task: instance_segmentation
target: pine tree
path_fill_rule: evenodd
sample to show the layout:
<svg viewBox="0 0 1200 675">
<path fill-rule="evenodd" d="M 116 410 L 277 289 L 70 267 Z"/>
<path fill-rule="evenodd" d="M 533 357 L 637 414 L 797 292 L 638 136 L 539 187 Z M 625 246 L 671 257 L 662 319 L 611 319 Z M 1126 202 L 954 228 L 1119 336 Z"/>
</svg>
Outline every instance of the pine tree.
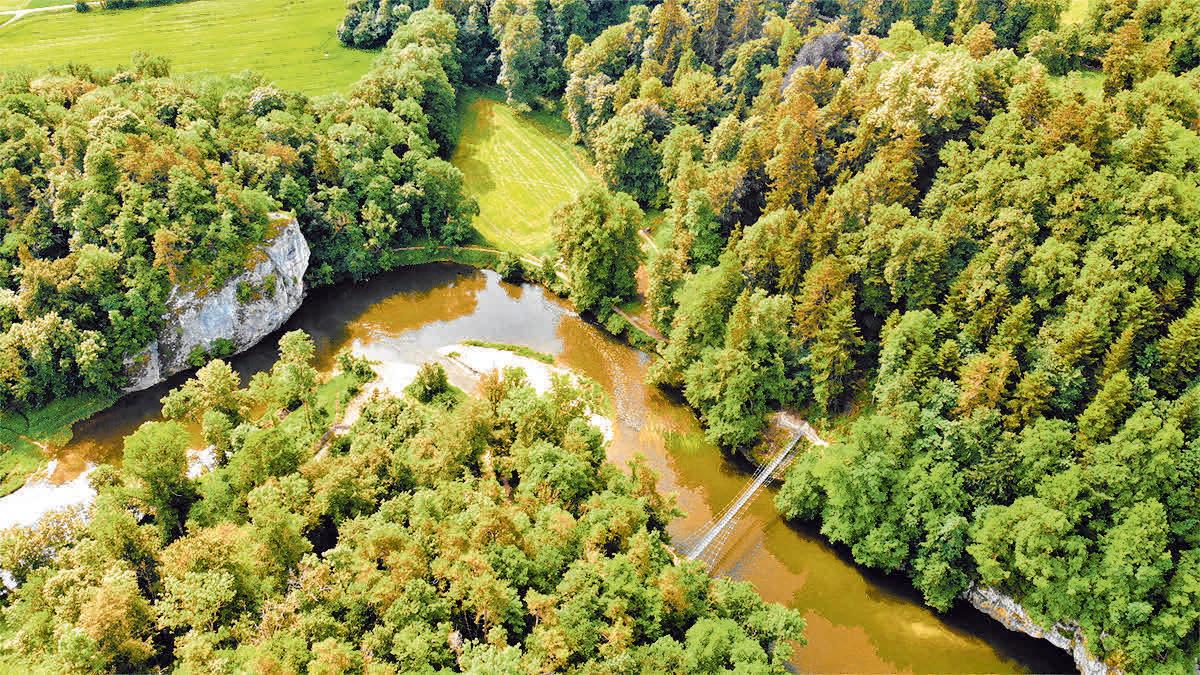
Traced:
<svg viewBox="0 0 1200 675">
<path fill-rule="evenodd" d="M 846 291 L 831 303 L 827 317 L 816 334 L 809 359 L 812 372 L 813 396 L 818 406 L 827 412 L 831 412 L 844 393 L 855 371 L 856 359 L 864 344 L 858 327 L 853 317 L 854 296 L 852 291 Z"/>
<path fill-rule="evenodd" d="M 1144 173 L 1151 173 L 1166 169 L 1170 154 L 1167 135 L 1164 127 L 1165 117 L 1160 106 L 1153 106 L 1147 113 L 1139 134 L 1130 148 L 1130 158 L 1135 166 Z"/>
<path fill-rule="evenodd" d="M 1121 426 L 1132 405 L 1133 385 L 1126 371 L 1121 370 L 1104 382 L 1103 386 L 1078 419 L 1078 437 L 1082 445 L 1092 445 L 1107 440 Z"/>
<path fill-rule="evenodd" d="M 1156 344 L 1160 362 L 1154 376 L 1156 386 L 1169 393 L 1176 393 L 1185 387 L 1196 374 L 1200 363 L 1200 302 L 1192 306 L 1184 316 L 1177 319 L 1170 324 L 1167 335 Z"/>
<path fill-rule="evenodd" d="M 1112 35 L 1112 43 L 1102 60 L 1105 77 L 1103 84 L 1103 89 L 1106 96 L 1111 96 L 1122 90 L 1130 89 L 1137 80 L 1141 68 L 1140 61 L 1144 45 L 1140 28 L 1134 20 L 1128 20 Z"/>
</svg>

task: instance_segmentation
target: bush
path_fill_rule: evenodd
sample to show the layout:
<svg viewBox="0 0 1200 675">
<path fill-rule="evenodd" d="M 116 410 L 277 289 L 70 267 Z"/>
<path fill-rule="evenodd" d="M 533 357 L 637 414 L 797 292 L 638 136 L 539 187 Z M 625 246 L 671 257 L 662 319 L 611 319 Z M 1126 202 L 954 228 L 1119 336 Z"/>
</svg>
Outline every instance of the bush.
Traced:
<svg viewBox="0 0 1200 675">
<path fill-rule="evenodd" d="M 209 352 L 210 358 L 224 358 L 233 355 L 236 351 L 236 345 L 231 339 L 223 338 L 218 338 L 212 342 Z"/>
<path fill-rule="evenodd" d="M 246 304 L 256 299 L 256 289 L 249 283 L 245 281 L 239 281 L 236 288 L 236 298 L 240 304 Z"/>
<path fill-rule="evenodd" d="M 206 364 L 209 359 L 209 354 L 202 346 L 196 346 L 190 351 L 186 360 L 188 364 L 194 367 L 200 367 Z"/>
<path fill-rule="evenodd" d="M 360 384 L 373 380 L 377 376 L 369 360 L 365 357 L 354 354 L 350 349 L 342 348 L 335 356 L 335 361 L 338 367 L 342 372 L 350 375 Z"/>
<path fill-rule="evenodd" d="M 82 1 L 78 1 L 74 4 L 76 12 L 84 13 L 90 11 L 91 9 L 90 5 L 86 2 Z"/>
<path fill-rule="evenodd" d="M 525 276 L 524 266 L 519 257 L 511 253 L 505 253 L 500 255 L 499 259 L 496 264 L 496 270 L 500 275 L 503 280 L 512 283 L 519 283 L 523 281 Z"/>
<path fill-rule="evenodd" d="M 407 393 L 417 400 L 423 403 L 429 403 L 435 398 L 449 390 L 449 383 L 445 370 L 440 364 L 429 362 L 421 366 L 413 383 L 406 389 Z"/>
</svg>

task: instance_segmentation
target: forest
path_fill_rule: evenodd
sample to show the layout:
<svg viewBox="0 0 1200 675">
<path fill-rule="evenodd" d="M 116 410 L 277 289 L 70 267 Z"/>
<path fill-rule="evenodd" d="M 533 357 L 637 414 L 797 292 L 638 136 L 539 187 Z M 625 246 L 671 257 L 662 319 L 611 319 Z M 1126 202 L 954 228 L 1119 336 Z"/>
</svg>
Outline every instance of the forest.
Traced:
<svg viewBox="0 0 1200 675">
<path fill-rule="evenodd" d="M 467 238 L 475 205 L 462 194 L 462 174 L 445 160 L 455 136 L 454 100 L 459 71 L 449 17 L 426 13 L 408 23 L 348 97 L 313 99 L 278 89 L 252 75 L 198 80 L 170 78 L 168 62 L 141 54 L 130 67 L 111 74 L 77 64 L 36 77 L 17 70 L 0 77 L 0 217 L 5 227 L 0 249 L 0 408 L 27 408 L 82 390 L 113 391 L 123 384 L 122 360 L 145 346 L 158 331 L 171 287 L 217 288 L 247 265 L 249 255 L 270 231 L 269 212 L 282 211 L 297 216 L 313 254 L 306 282 L 310 287 L 364 277 L 396 265 L 391 250 L 418 240 L 457 243 Z"/>
<path fill-rule="evenodd" d="M 814 521 L 862 565 L 907 573 L 930 605 L 947 610 L 970 582 L 1008 591 L 1044 624 L 1079 624 L 1092 652 L 1114 666 L 1136 672 L 1189 670 L 1200 651 L 1200 427 L 1196 412 L 1200 307 L 1193 302 L 1198 266 L 1200 53 L 1195 48 L 1196 6 L 1178 2 L 1094 3 L 1083 25 L 1059 26 L 1054 5 L 940 6 L 874 4 L 845 8 L 831 25 L 820 20 L 825 7 L 793 2 L 784 14 L 764 12 L 762 3 L 667 2 L 652 9 L 632 8 L 629 20 L 572 49 L 562 104 L 579 140 L 590 148 L 608 185 L 668 214 L 672 245 L 651 263 L 651 317 L 669 339 L 653 369 L 654 381 L 679 390 L 702 415 L 711 439 L 731 449 L 749 445 L 761 434 L 768 409 L 791 405 L 828 420 L 842 442 L 802 454 L 776 501 L 785 517 Z M 1100 92 L 1084 78 L 1104 77 Z"/>
<path fill-rule="evenodd" d="M 631 672 L 782 672 L 793 641 L 802 639 L 803 621 L 796 611 L 763 602 L 748 583 L 709 577 L 699 562 L 677 562 L 665 542 L 665 525 L 677 509 L 655 491 L 655 475 L 639 463 L 629 473 L 606 463 L 601 433 L 587 423 L 585 394 L 562 377 L 546 395 L 537 395 L 517 368 L 485 377 L 476 398 L 450 386 L 441 365 L 427 364 L 402 398 L 372 394 L 347 430 L 335 430 L 333 416 L 374 374 L 366 360 L 346 353 L 339 356 L 340 374 L 325 383 L 313 365 L 313 341 L 299 330 L 282 337 L 277 363 L 243 387 L 225 361 L 212 361 L 163 399 L 164 422 L 147 422 L 125 440 L 122 468 L 102 467 L 90 477 L 99 494 L 86 520 L 78 511 L 61 513 L 30 530 L 8 530 L 0 538 L 0 562 L 17 584 L 5 600 L 2 623 L 12 631 L 8 668 L 54 672 L 143 672 L 161 667 L 184 672 L 430 672 L 443 669 L 493 673 L 626 671 Z M 187 453 L 194 424 L 215 452 L 215 467 L 194 477 Z"/>
<path fill-rule="evenodd" d="M 668 0 L 647 3 L 514 0 L 444 0 L 432 3 L 353 0 L 336 34 L 348 46 L 383 49 L 376 67 L 346 95 L 309 100 L 249 77 L 200 81 L 169 78 L 167 64 L 148 56 L 113 74 L 74 65 L 38 76 L 8 76 L 0 87 L 0 280 L 0 403 L 32 406 L 74 390 L 119 386 L 121 358 L 148 342 L 170 283 L 218 284 L 263 235 L 267 211 L 296 213 L 314 251 L 311 284 L 359 279 L 397 264 L 391 249 L 417 240 L 467 242 L 474 208 L 447 156 L 455 144 L 455 96 L 460 87 L 497 84 L 513 107 L 560 112 L 595 163 L 604 187 L 586 191 L 553 218 L 558 260 L 544 278 L 601 321 L 635 293 L 644 213 L 662 211 L 670 244 L 648 261 L 648 318 L 665 337 L 650 376 L 698 410 L 711 440 L 734 452 L 757 441 L 773 408 L 800 408 L 838 441 L 800 455 L 776 501 L 784 517 L 814 522 L 861 565 L 908 575 L 930 606 L 947 610 L 971 583 L 1012 594 L 1040 623 L 1079 625 L 1091 653 L 1128 672 L 1189 672 L 1200 655 L 1200 306 L 1195 296 L 1200 266 L 1200 9 L 1193 0 L 1093 0 L 1080 21 L 1063 21 L 1065 5 L 1047 0 L 894 2 L 879 0 Z M 537 628 L 515 620 L 457 626 L 461 635 L 528 636 L 520 653 L 487 652 L 487 658 L 546 658 Z M 233 512 L 172 508 L 157 525 L 168 541 L 183 523 L 226 523 Z M 239 509 L 236 479 L 196 503 Z M 216 654 L 224 643 L 212 636 L 196 652 Z M 591 651 L 560 663 L 583 667 Z M 394 518 L 421 521 L 407 505 Z"/>
</svg>

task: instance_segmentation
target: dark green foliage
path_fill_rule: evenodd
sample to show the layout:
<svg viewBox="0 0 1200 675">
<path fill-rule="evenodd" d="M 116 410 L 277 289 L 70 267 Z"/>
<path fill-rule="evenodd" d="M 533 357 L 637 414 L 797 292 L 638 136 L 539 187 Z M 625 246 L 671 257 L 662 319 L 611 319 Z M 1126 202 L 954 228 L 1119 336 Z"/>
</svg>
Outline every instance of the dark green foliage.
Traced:
<svg viewBox="0 0 1200 675">
<path fill-rule="evenodd" d="M 169 4 L 176 2 L 180 2 L 185 0 L 100 0 L 100 4 L 103 9 L 115 10 L 116 9 L 129 9 L 141 7 L 148 7 Z"/>
<path fill-rule="evenodd" d="M 504 253 L 500 255 L 495 268 L 503 280 L 512 283 L 519 283 L 523 281 L 525 277 L 525 270 L 523 261 L 517 255 L 510 253 Z"/>
<path fill-rule="evenodd" d="M 636 271 L 642 255 L 637 230 L 642 221 L 642 211 L 629 195 L 609 192 L 601 187 L 587 190 L 555 215 L 555 240 L 567 279 L 571 300 L 579 311 L 606 312 L 610 306 L 629 298 L 636 292 Z"/>
<path fill-rule="evenodd" d="M 167 541 L 181 533 L 184 520 L 192 498 L 192 487 L 187 478 L 187 448 L 190 440 L 186 428 L 175 422 L 147 422 L 124 441 L 124 471 L 137 482 L 136 492 L 147 512 L 152 516 Z"/>
<path fill-rule="evenodd" d="M 347 4 L 347 13 L 337 28 L 337 35 L 342 44 L 353 47 L 369 49 L 382 47 L 400 24 L 407 20 L 413 9 L 423 9 L 427 3 L 416 0 L 406 3 L 393 2 L 389 0 L 355 0 Z"/>
</svg>

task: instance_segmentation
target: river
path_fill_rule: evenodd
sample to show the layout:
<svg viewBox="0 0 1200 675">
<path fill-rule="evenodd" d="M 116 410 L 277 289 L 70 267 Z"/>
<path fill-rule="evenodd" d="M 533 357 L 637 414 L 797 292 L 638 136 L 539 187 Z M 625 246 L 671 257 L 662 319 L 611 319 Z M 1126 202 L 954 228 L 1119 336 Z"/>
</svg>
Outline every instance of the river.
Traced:
<svg viewBox="0 0 1200 675">
<path fill-rule="evenodd" d="M 725 507 L 747 483 L 752 471 L 706 442 L 693 412 L 669 394 L 643 383 L 650 357 L 617 341 L 573 313 L 566 304 L 537 286 L 502 284 L 495 273 L 453 265 L 438 264 L 404 269 L 362 283 L 319 289 L 311 293 L 281 332 L 300 328 L 313 335 L 321 368 L 329 368 L 335 351 L 351 343 L 370 356 L 418 363 L 435 358 L 435 349 L 469 339 L 520 344 L 555 355 L 559 363 L 597 380 L 609 394 L 615 406 L 615 430 L 608 456 L 620 463 L 640 452 L 660 476 L 660 490 L 675 493 L 686 516 L 671 524 L 671 534 L 676 540 L 687 536 Z M 787 524 L 773 509 L 773 490 L 763 490 L 749 505 L 715 571 L 752 582 L 765 598 L 800 609 L 807 622 L 807 645 L 796 650 L 793 664 L 803 672 L 1073 672 L 1071 658 L 1048 643 L 1008 631 L 964 604 L 944 616 L 927 609 L 905 578 L 881 574 L 855 566 L 844 549 L 829 545 L 815 526 Z M 127 396 L 112 407 L 75 426 L 73 442 L 58 452 L 54 481 L 70 480 L 89 464 L 119 457 L 122 438 L 144 421 L 157 418 L 160 397 L 186 378 L 181 375 L 162 385 Z M 266 368 L 274 361 L 277 335 L 231 360 L 243 377 Z"/>
</svg>

